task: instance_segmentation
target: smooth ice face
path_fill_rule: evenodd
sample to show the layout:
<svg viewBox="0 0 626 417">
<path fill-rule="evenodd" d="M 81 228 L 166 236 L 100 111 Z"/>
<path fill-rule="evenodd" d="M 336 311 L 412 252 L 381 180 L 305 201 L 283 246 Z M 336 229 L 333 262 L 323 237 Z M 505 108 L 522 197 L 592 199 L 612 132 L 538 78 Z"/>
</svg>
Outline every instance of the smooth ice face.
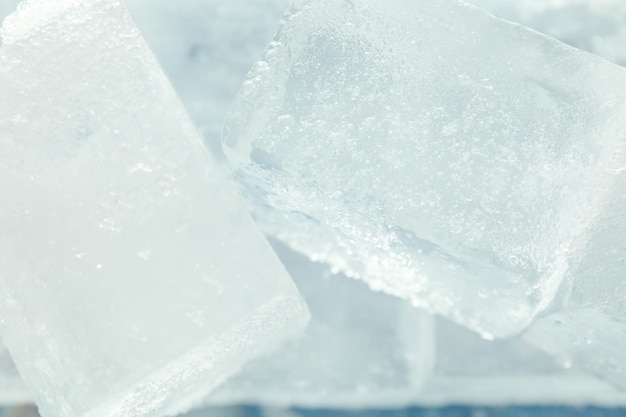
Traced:
<svg viewBox="0 0 626 417">
<path fill-rule="evenodd" d="M 621 0 L 473 0 L 467 0 L 468 2 L 484 8 L 505 19 L 520 23 L 574 46 L 602 56 L 621 65 L 626 66 L 626 3 Z"/>
<path fill-rule="evenodd" d="M 209 155 L 178 99 L 120 2 L 104 0 L 40 0 L 32 1 L 5 20 L 0 61 L 0 183 L 4 195 L 0 215 L 0 332 L 44 416 L 67 417 L 158 416 L 186 409 L 239 369 L 247 361 L 301 328 L 307 317 L 306 308 L 282 265 Z"/>
<path fill-rule="evenodd" d="M 612 174 L 606 165 L 624 137 L 626 74 L 623 69 L 517 25 L 497 19 L 469 5 L 453 1 L 366 0 L 346 1 L 319 0 L 295 7 L 261 61 L 256 66 L 241 89 L 225 125 L 224 141 L 226 154 L 242 183 L 264 230 L 303 253 L 368 282 L 371 287 L 411 300 L 416 305 L 446 316 L 488 337 L 509 335 L 520 331 L 551 301 L 568 266 L 569 252 L 578 246 L 606 194 L 600 185 Z"/>
<path fill-rule="evenodd" d="M 433 317 L 392 296 L 370 291 L 364 283 L 338 275 L 332 275 L 327 267 L 313 262 L 279 244 L 274 244 L 276 251 L 292 276 L 311 311 L 311 321 L 303 336 L 290 342 L 271 355 L 263 356 L 248 364 L 241 373 L 226 383 L 211 396 L 210 402 L 216 404 L 257 404 L 319 408 L 372 407 L 402 407 L 411 401 L 430 377 L 436 360 Z"/>
<path fill-rule="evenodd" d="M 577 255 L 567 277 L 567 286 L 563 287 L 564 308 L 542 319 L 532 326 L 526 334 L 525 338 L 575 368 L 584 369 L 602 379 L 608 381 L 626 391 L 626 249 L 626 171 L 622 168 L 615 173 L 615 180 L 607 185 L 610 190 L 611 197 L 603 209 L 602 215 L 598 217 L 589 240 Z M 620 158 L 624 166 L 624 155 Z"/>
<path fill-rule="evenodd" d="M 127 0 L 132 16 L 186 108 L 194 123 L 204 136 L 206 143 L 218 161 L 225 162 L 221 146 L 221 132 L 224 119 L 235 96 L 248 71 L 261 55 L 277 30 L 280 20 L 290 1 L 284 0 Z"/>
</svg>

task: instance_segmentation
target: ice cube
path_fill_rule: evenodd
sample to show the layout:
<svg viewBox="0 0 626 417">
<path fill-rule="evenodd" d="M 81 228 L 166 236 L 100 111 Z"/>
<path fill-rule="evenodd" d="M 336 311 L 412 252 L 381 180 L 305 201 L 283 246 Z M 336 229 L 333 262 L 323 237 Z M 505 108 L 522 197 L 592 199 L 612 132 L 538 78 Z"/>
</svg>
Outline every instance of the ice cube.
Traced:
<svg viewBox="0 0 626 417">
<path fill-rule="evenodd" d="M 505 19 L 520 23 L 579 48 L 595 53 L 622 65 L 626 65 L 626 3 L 621 0 L 560 0 L 556 1 L 536 0 L 469 0 L 469 2 L 484 8 Z"/>
<path fill-rule="evenodd" d="M 0 332 L 44 416 L 69 417 L 158 416 L 186 409 L 238 370 L 247 361 L 301 329 L 307 318 L 306 307 L 281 263 L 212 159 L 122 3 L 108 0 L 32 0 L 4 21 L 0 54 L 0 189 L 4 192 L 0 215 Z"/>
<path fill-rule="evenodd" d="M 426 382 L 423 389 L 419 392 L 417 403 L 424 405 L 468 404 L 496 406 L 536 406 L 541 404 L 567 406 L 583 406 L 592 404 L 598 406 L 613 407 L 626 405 L 626 394 L 610 384 L 578 369 L 564 367 L 562 362 L 525 342 L 523 338 L 517 337 L 486 342 L 477 335 L 446 320 L 440 318 L 436 323 L 436 339 L 437 365 L 434 370 L 432 378 Z"/>
<path fill-rule="evenodd" d="M 244 371 L 219 388 L 209 400 L 214 404 L 268 404 L 284 406 L 302 406 L 316 408 L 373 407 L 403 407 L 431 376 L 436 357 L 433 319 L 429 314 L 411 307 L 407 302 L 385 294 L 370 291 L 364 283 L 329 273 L 327 267 L 314 263 L 276 243 L 274 247 L 299 288 L 311 311 L 311 321 L 303 337 L 289 343 L 271 355 L 260 357 L 246 366 Z"/>
<path fill-rule="evenodd" d="M 576 368 L 584 369 L 626 391 L 626 281 L 624 277 L 626 272 L 626 171 L 623 167 L 615 172 L 615 181 L 605 184 L 611 191 L 611 198 L 604 207 L 603 212 L 597 219 L 590 238 L 575 258 L 562 290 L 562 309 L 555 308 L 555 312 L 533 325 L 525 335 L 526 339 L 551 353 L 563 363 Z"/>
<path fill-rule="evenodd" d="M 220 162 L 224 161 L 221 145 L 221 132 L 223 121 L 234 97 L 249 70 L 263 52 L 278 28 L 280 19 L 289 4 L 289 0 L 128 0 L 128 4 L 135 22 L 173 85 L 195 124 L 204 136 L 206 143 Z"/>
<path fill-rule="evenodd" d="M 413 304 L 448 317 L 490 338 L 514 334 L 525 328 L 551 301 L 568 266 L 569 254 L 582 239 L 606 194 L 600 185 L 612 175 L 605 167 L 625 136 L 626 72 L 620 67 L 458 1 L 361 0 L 345 1 L 296 1 L 282 28 L 239 92 L 224 128 L 224 148 L 263 229 L 296 250 L 367 282 L 372 288 L 411 300 Z"/>
</svg>

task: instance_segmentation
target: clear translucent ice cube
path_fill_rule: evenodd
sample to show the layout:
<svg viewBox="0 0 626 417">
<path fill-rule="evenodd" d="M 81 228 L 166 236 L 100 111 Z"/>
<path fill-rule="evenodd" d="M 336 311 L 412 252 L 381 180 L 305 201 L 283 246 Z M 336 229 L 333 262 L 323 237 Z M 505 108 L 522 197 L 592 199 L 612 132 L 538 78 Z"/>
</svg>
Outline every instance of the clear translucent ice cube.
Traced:
<svg viewBox="0 0 626 417">
<path fill-rule="evenodd" d="M 266 231 L 299 251 L 368 282 L 371 287 L 411 300 L 416 305 L 446 316 L 489 337 L 510 335 L 521 330 L 550 303 L 568 265 L 568 253 L 583 239 L 589 223 L 605 196 L 598 185 L 604 182 L 604 166 L 623 138 L 626 85 L 625 70 L 520 26 L 497 19 L 479 9 L 456 1 L 363 0 L 339 1 L 296 2 L 283 27 L 238 94 L 224 129 L 225 152 L 253 203 L 258 220 Z"/>
<path fill-rule="evenodd" d="M 626 391 L 626 188 L 626 165 L 624 155 L 619 156 L 622 167 L 614 171 L 615 181 L 606 184 L 612 196 L 605 206 L 602 215 L 597 218 L 591 237 L 576 257 L 576 261 L 570 269 L 562 295 L 562 308 L 535 323 L 525 335 L 526 339 L 551 353 L 561 362 L 578 369 L 584 369 Z"/>
<path fill-rule="evenodd" d="M 436 323 L 436 345 L 437 359 L 432 378 L 427 381 L 417 397 L 416 403 L 427 405 L 472 404 L 482 406 L 541 405 L 577 406 L 594 405 L 607 407 L 626 406 L 626 394 L 609 383 L 588 373 L 583 370 L 565 366 L 562 361 L 525 342 L 524 338 L 518 336 L 501 340 L 486 341 L 473 333 L 444 319 L 439 319 Z"/>
<path fill-rule="evenodd" d="M 332 275 L 325 266 L 314 263 L 279 244 L 274 244 L 275 249 L 293 278 L 311 311 L 311 321 L 303 336 L 285 345 L 273 354 L 261 357 L 247 365 L 242 372 L 218 389 L 210 399 L 213 404 L 260 404 L 280 406 L 300 406 L 312 408 L 379 407 L 402 407 L 411 401 L 431 375 L 435 359 L 434 321 L 432 316 L 411 306 L 403 300 L 384 294 L 370 291 L 365 284 L 340 275 Z"/>
<path fill-rule="evenodd" d="M 29 2 L 5 20 L 2 30 L 3 46 L 0 50 L 0 188 L 4 194 L 0 215 L 0 332 L 44 416 L 67 417 L 158 416 L 187 408 L 256 356 L 301 329 L 309 314 L 285 270 L 211 157 L 121 2 L 98 0 L 40 0 Z"/>
</svg>

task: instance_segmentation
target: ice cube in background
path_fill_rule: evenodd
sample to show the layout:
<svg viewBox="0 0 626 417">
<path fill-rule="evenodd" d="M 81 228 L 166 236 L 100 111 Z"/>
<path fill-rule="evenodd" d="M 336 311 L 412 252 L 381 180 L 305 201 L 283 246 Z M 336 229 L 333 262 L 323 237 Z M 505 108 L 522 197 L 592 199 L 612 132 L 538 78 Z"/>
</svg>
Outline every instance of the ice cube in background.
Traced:
<svg viewBox="0 0 626 417">
<path fill-rule="evenodd" d="M 563 363 L 527 343 L 520 337 L 509 338 L 504 340 L 486 341 L 470 331 L 443 319 L 436 321 L 436 342 L 437 362 L 432 377 L 418 394 L 415 403 L 426 406 L 436 406 L 454 404 L 485 406 L 534 406 L 541 405 L 623 407 L 626 403 L 626 394 L 614 386 L 579 369 L 563 367 Z"/>
<path fill-rule="evenodd" d="M 618 0 L 469 0 L 469 2 L 486 9 L 505 19 L 517 22 L 554 37 L 574 46 L 597 54 L 621 65 L 626 65 L 626 2 Z"/>
<path fill-rule="evenodd" d="M 26 403 L 30 401 L 30 396 L 24 385 L 6 348 L 0 343 L 0 406 Z"/>
<path fill-rule="evenodd" d="M 221 145 L 221 132 L 223 121 L 235 95 L 247 73 L 263 52 L 277 30 L 281 18 L 290 0 L 128 0 L 128 5 L 135 21 L 153 52 L 173 85 L 191 117 L 218 161 L 224 161 Z"/>
<path fill-rule="evenodd" d="M 279 406 L 297 406 L 311 408 L 342 408 L 351 407 L 390 408 L 403 407 L 410 403 L 425 382 L 430 379 L 435 359 L 435 347 L 433 317 L 398 298 L 370 291 L 364 283 L 338 275 L 331 275 L 327 268 L 291 251 L 279 243 L 275 243 L 274 248 L 293 278 L 310 308 L 312 319 L 303 337 L 292 341 L 271 355 L 260 357 L 246 366 L 243 371 L 218 389 L 210 399 L 212 404 L 259 404 Z"/>
<path fill-rule="evenodd" d="M 185 410 L 241 368 L 244 363 L 295 333 L 305 324 L 308 312 L 288 274 L 205 148 L 200 137 L 121 2 L 104 0 L 33 0 L 3 21 L 0 55 L 0 185 L 4 197 L 0 212 L 0 333 L 44 417 L 160 416 Z"/>
<path fill-rule="evenodd" d="M 566 279 L 571 285 L 571 291 L 565 294 L 565 308 L 541 319 L 531 327 L 525 335 L 526 339 L 551 353 L 562 362 L 575 368 L 584 369 L 626 391 L 626 203 L 626 178 L 624 168 L 615 171 L 615 181 L 607 186 L 611 187 L 611 197 L 595 224 L 590 238 L 578 255 Z"/>
</svg>

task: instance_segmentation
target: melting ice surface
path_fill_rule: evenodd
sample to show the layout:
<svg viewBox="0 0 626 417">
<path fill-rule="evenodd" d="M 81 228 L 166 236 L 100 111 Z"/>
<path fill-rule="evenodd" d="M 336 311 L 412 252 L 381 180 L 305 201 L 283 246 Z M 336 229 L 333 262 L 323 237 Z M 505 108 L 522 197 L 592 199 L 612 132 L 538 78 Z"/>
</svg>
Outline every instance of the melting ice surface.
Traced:
<svg viewBox="0 0 626 417">
<path fill-rule="evenodd" d="M 158 416 L 186 410 L 240 368 L 245 363 L 300 330 L 307 318 L 307 309 L 281 263 L 206 150 L 201 139 L 121 2 L 102 0 L 37 0 L 29 2 L 4 21 L 0 54 L 0 186 L 6 195 L 0 210 L 0 332 L 43 415 L 59 417 Z"/>
<path fill-rule="evenodd" d="M 240 91 L 225 126 L 224 149 L 265 231 L 310 257 L 366 281 L 374 289 L 399 296 L 492 338 L 521 332 L 552 300 L 568 269 L 572 253 L 587 241 L 588 228 L 611 192 L 604 183 L 611 178 L 626 127 L 625 118 L 626 74 L 623 69 L 517 25 L 507 23 L 467 4 L 454 1 L 363 0 L 341 1 L 297 2 L 273 42 Z"/>
</svg>

